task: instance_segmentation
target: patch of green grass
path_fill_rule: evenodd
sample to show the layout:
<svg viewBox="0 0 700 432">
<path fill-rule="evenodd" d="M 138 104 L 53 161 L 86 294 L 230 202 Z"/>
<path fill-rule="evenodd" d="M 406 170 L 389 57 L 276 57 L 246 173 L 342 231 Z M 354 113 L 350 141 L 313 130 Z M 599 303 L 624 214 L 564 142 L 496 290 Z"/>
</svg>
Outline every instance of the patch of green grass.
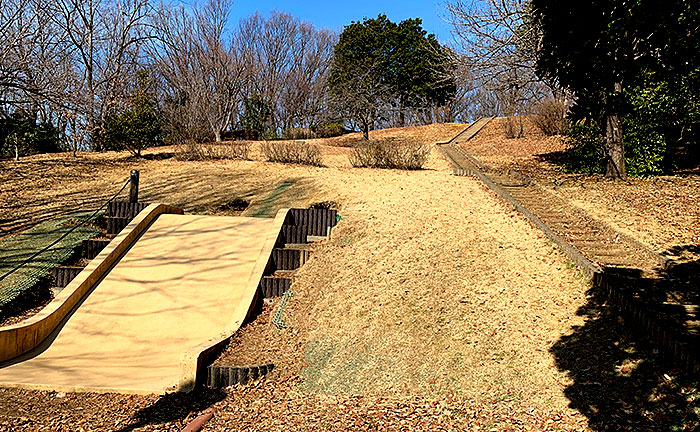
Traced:
<svg viewBox="0 0 700 432">
<path fill-rule="evenodd" d="M 273 189 L 267 197 L 261 202 L 256 210 L 252 215 L 252 217 L 268 217 L 266 218 L 274 217 L 276 212 L 275 204 L 280 197 L 288 188 L 292 186 L 292 183 L 284 183 L 279 185 Z"/>
<path fill-rule="evenodd" d="M 98 235 L 101 231 L 91 226 L 82 226 L 77 228 L 58 243 L 0 281 L 0 311 L 25 292 L 34 287 L 41 281 L 48 276 L 52 268 L 70 259 L 84 240 Z M 49 245 L 71 229 L 75 222 L 87 219 L 91 213 L 81 213 L 45 222 L 14 236 L 0 242 L 0 276 L 4 275 L 29 258 L 34 254 Z"/>
<path fill-rule="evenodd" d="M 301 391 L 312 393 L 345 394 L 363 394 L 366 389 L 366 377 L 377 376 L 386 374 L 385 366 L 379 363 L 372 353 L 372 347 L 367 345 L 354 350 L 348 347 L 338 347 L 336 343 L 328 340 L 320 340 L 307 343 L 305 350 L 305 357 L 307 365 L 301 372 L 305 379 L 300 386 Z"/>
<path fill-rule="evenodd" d="M 323 368 L 327 365 L 333 356 L 336 350 L 335 344 L 327 341 L 314 341 L 308 343 L 305 348 L 305 359 L 308 365 L 301 371 L 305 379 L 301 385 L 301 389 L 306 392 L 321 391 L 327 390 L 328 384 L 324 382 Z"/>
</svg>

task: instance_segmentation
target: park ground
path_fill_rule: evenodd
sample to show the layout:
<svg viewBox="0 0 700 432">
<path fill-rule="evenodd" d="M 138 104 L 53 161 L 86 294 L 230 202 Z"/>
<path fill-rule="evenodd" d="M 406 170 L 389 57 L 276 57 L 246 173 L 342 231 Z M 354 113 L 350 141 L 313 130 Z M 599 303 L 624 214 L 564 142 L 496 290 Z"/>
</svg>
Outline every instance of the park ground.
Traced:
<svg viewBox="0 0 700 432">
<path fill-rule="evenodd" d="M 615 313 L 590 295 L 587 282 L 546 237 L 474 178 L 452 176 L 450 166 L 434 148 L 425 169 L 411 172 L 350 167 L 347 147 L 322 145 L 323 168 L 265 163 L 255 145 L 251 160 L 179 161 L 170 148 L 153 149 L 140 161 L 124 153 L 34 156 L 18 162 L 0 162 L 1 237 L 69 211 L 96 207 L 119 188 L 131 169 L 140 169 L 142 201 L 173 203 L 192 213 L 228 214 L 231 203 L 241 199 L 251 203 L 243 215 L 266 215 L 281 207 L 300 207 L 331 200 L 343 217 L 329 241 L 315 247 L 311 260 L 296 275 L 291 299 L 283 313 L 288 328 L 280 331 L 269 323 L 269 308 L 239 333 L 225 354 L 245 362 L 272 361 L 278 366 L 269 378 L 245 387 L 197 391 L 187 395 L 145 396 L 78 394 L 0 389 L 0 430 L 177 430 L 211 406 L 217 413 L 203 430 L 693 430 L 698 424 L 696 385 L 662 362 L 654 348 L 637 343 L 621 329 Z M 517 167 L 582 208 L 660 250 L 698 243 L 698 209 L 693 199 L 700 177 L 694 174 L 653 179 L 634 179 L 626 186 L 593 177 L 563 174 L 558 166 L 542 155 L 562 150 L 561 143 L 530 131 L 522 140 L 505 140 L 497 120 L 466 146 L 488 165 Z M 464 125 L 434 125 L 375 133 L 435 143 L 453 137 Z"/>
</svg>

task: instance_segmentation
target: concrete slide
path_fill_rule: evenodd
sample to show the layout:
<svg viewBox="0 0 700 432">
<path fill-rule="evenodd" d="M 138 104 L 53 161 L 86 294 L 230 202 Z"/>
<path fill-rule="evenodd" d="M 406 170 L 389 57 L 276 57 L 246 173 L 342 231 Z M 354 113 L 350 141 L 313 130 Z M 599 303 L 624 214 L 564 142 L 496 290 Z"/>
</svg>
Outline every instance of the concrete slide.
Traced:
<svg viewBox="0 0 700 432">
<path fill-rule="evenodd" d="M 53 302 L 65 302 L 81 284 L 89 286 L 84 295 L 73 295 L 74 304 L 57 325 L 43 324 L 50 333 L 34 348 L 0 364 L 0 386 L 46 389 L 61 391 L 113 391 L 131 393 L 162 393 L 173 390 L 188 390 L 194 383 L 199 355 L 232 334 L 242 323 L 252 304 L 258 284 L 284 219 L 283 211 L 274 219 L 200 216 L 162 213 L 149 206 L 63 291 Z M 24 326 L 38 325 L 59 307 L 49 305 L 38 317 L 9 328 L 22 333 Z M 2 334 L 7 328 L 0 328 L 0 349 L 3 345 Z M 128 243 L 119 254 L 115 247 Z M 151 220 L 144 219 L 150 210 Z M 21 333 L 15 340 L 23 339 Z"/>
</svg>

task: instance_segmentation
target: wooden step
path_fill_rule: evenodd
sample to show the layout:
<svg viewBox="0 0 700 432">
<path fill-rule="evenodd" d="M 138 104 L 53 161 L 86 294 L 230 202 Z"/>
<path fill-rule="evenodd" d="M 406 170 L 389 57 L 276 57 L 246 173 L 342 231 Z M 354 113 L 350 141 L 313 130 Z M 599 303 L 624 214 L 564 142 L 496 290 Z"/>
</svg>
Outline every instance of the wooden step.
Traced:
<svg viewBox="0 0 700 432">
<path fill-rule="evenodd" d="M 270 277 L 275 278 L 286 278 L 291 280 L 296 273 L 296 270 L 278 270 L 273 273 Z"/>
<path fill-rule="evenodd" d="M 284 244 L 283 248 L 285 249 L 306 250 L 311 250 L 311 249 L 313 245 L 309 243 L 303 243 L 299 244 L 293 243 L 286 243 L 288 244 Z"/>
<path fill-rule="evenodd" d="M 272 251 L 271 259 L 274 270 L 293 270 L 297 269 L 305 263 L 310 255 L 308 250 L 295 249 L 277 248 Z"/>
<path fill-rule="evenodd" d="M 51 277 L 53 278 L 55 287 L 65 287 L 82 271 L 84 267 L 72 266 L 58 266 L 51 270 Z"/>
<path fill-rule="evenodd" d="M 278 297 L 282 296 L 289 289 L 291 285 L 291 278 L 287 278 L 270 276 L 264 276 L 260 282 L 259 289 L 263 296 L 263 298 Z"/>
<path fill-rule="evenodd" d="M 96 257 L 111 241 L 107 239 L 90 239 L 88 240 L 83 240 L 81 249 L 82 253 L 82 258 L 90 260 Z"/>
</svg>

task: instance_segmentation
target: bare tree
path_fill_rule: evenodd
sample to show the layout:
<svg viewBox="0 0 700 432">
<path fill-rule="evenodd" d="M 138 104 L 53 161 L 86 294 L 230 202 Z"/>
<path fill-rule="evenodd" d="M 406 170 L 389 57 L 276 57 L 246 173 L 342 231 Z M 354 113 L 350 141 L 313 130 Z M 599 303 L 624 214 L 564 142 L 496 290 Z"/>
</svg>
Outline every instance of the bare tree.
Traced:
<svg viewBox="0 0 700 432">
<path fill-rule="evenodd" d="M 240 22 L 237 37 L 240 56 L 245 63 L 248 74 L 246 81 L 245 97 L 250 98 L 259 96 L 274 107 L 269 127 L 279 132 L 292 128 L 310 126 L 321 119 L 325 106 L 325 88 L 334 47 L 338 36 L 333 32 L 326 30 L 317 30 L 311 24 L 303 22 L 287 14 L 273 11 L 268 19 L 256 14 Z"/>
<path fill-rule="evenodd" d="M 145 24 L 151 10 L 148 0 L 56 0 L 47 5 L 54 23 L 64 36 L 64 47 L 73 70 L 67 76 L 71 81 L 68 86 L 71 96 L 66 103 L 72 110 L 69 123 L 74 137 L 85 137 L 92 149 L 101 149 L 98 138 L 102 123 L 111 106 L 123 93 L 129 77 L 133 77 L 139 66 L 139 59 L 144 43 L 149 37 Z"/>
<path fill-rule="evenodd" d="M 482 108 L 490 105 L 495 111 L 490 114 L 511 116 L 523 114 L 528 105 L 556 92 L 555 87 L 541 81 L 535 73 L 536 49 L 539 33 L 537 28 L 528 17 L 529 0 L 447 0 L 445 5 L 448 12 L 448 18 L 459 46 L 466 55 L 474 80 L 475 98 L 482 98 Z"/>
<path fill-rule="evenodd" d="M 45 0 L 7 0 L 0 3 L 0 114 L 7 115 L 18 113 L 42 123 L 53 123 L 57 128 L 63 141 L 67 141 L 67 111 L 72 93 L 68 89 L 69 78 L 73 73 L 73 67 L 70 58 L 66 35 L 55 23 L 51 11 L 52 4 Z"/>
<path fill-rule="evenodd" d="M 156 36 L 148 51 L 155 60 L 155 66 L 165 85 L 168 101 L 167 111 L 172 122 L 186 134 L 185 139 L 205 140 L 206 135 L 198 124 L 203 123 L 208 125 L 209 135 L 217 141 L 221 141 L 221 134 L 232 124 L 241 99 L 244 82 L 244 66 L 232 41 L 226 39 L 226 24 L 232 4 L 232 0 L 211 0 L 203 5 L 195 5 L 189 13 L 183 6 L 172 9 L 161 6 L 153 22 Z"/>
<path fill-rule="evenodd" d="M 385 120 L 381 115 L 390 111 L 390 101 L 392 94 L 392 87 L 376 79 L 381 63 L 366 64 L 364 68 L 359 67 L 348 70 L 344 86 L 337 86 L 331 91 L 330 100 L 332 108 L 340 113 L 342 117 L 348 120 L 352 129 L 359 128 L 362 132 L 365 140 L 369 140 L 369 131 L 374 128 L 375 124 L 380 123 Z"/>
</svg>

